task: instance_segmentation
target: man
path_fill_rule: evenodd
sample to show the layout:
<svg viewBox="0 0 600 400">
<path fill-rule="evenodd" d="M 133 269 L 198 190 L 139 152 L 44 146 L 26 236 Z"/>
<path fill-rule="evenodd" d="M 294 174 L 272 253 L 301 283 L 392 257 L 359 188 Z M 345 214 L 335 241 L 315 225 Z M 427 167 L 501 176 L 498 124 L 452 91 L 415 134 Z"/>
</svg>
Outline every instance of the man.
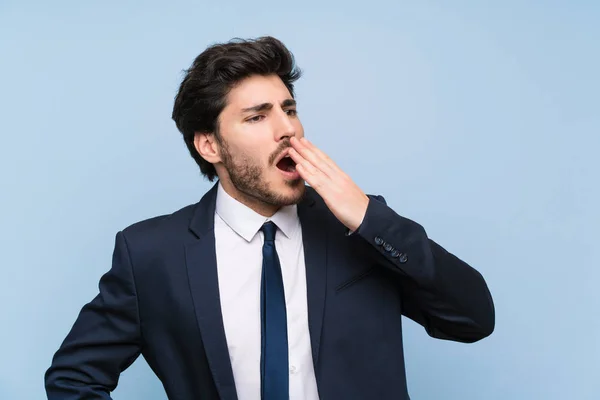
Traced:
<svg viewBox="0 0 600 400">
<path fill-rule="evenodd" d="M 390 209 L 382 196 L 367 196 L 330 158 L 305 138 L 294 98 L 294 82 L 301 76 L 290 53 L 280 41 L 267 36 L 256 40 L 236 41 L 212 46 L 198 56 L 184 78 L 175 101 L 173 117 L 193 158 L 209 181 L 219 180 L 199 202 L 171 214 L 136 223 L 117 234 L 112 267 L 101 279 L 98 296 L 85 305 L 45 375 L 48 399 L 108 399 L 122 373 L 141 353 L 161 381 L 170 400 L 214 399 L 408 399 L 403 355 L 401 314 L 421 324 L 431 337 L 470 343 L 492 334 L 495 322 L 493 303 L 485 281 L 478 272 L 427 237 L 423 227 Z"/>
</svg>

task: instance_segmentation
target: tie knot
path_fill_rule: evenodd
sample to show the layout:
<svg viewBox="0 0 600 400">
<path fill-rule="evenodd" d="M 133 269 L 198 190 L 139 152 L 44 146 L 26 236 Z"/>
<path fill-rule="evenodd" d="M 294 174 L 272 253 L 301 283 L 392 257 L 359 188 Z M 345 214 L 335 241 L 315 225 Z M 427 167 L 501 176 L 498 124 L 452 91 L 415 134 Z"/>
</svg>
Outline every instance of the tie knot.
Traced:
<svg viewBox="0 0 600 400">
<path fill-rule="evenodd" d="M 262 226 L 261 229 L 263 232 L 265 241 L 274 241 L 277 228 L 277 227 L 273 222 L 269 221 Z"/>
</svg>

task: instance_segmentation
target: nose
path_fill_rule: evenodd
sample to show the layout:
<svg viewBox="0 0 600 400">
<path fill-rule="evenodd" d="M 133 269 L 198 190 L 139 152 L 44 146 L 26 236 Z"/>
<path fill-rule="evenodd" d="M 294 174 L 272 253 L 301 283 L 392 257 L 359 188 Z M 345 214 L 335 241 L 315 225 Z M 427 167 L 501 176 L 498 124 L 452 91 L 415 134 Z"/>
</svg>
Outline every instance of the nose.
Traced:
<svg viewBox="0 0 600 400">
<path fill-rule="evenodd" d="M 292 121 L 292 117 L 289 116 L 285 110 L 281 110 L 277 114 L 275 125 L 274 129 L 275 139 L 278 142 L 285 139 L 289 140 L 291 137 L 296 135 L 296 130 L 295 126 Z"/>
</svg>

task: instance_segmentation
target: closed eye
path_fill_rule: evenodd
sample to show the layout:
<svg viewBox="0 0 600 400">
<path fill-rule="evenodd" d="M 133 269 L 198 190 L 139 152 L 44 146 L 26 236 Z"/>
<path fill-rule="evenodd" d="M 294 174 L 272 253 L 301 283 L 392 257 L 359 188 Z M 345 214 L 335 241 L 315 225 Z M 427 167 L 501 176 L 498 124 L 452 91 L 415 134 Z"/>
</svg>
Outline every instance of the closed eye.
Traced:
<svg viewBox="0 0 600 400">
<path fill-rule="evenodd" d="M 251 123 L 255 123 L 259 122 L 266 117 L 263 115 L 257 115 L 247 119 L 246 121 Z M 285 112 L 288 116 L 295 117 L 298 115 L 298 111 L 295 109 L 288 109 L 290 110 L 285 110 Z"/>
<path fill-rule="evenodd" d="M 247 122 L 254 123 L 261 121 L 264 117 L 264 115 L 256 115 L 258 116 L 254 116 L 248 119 L 247 118 Z"/>
</svg>

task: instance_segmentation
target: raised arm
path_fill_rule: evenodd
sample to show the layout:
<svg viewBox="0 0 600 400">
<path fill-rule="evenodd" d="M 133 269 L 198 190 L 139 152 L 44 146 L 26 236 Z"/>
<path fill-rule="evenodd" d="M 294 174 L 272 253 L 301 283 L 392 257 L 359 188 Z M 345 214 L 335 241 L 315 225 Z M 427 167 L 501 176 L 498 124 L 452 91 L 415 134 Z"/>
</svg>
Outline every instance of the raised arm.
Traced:
<svg viewBox="0 0 600 400">
<path fill-rule="evenodd" d="M 491 334 L 495 323 L 495 314 L 491 295 L 481 274 L 428 238 L 422 226 L 399 215 L 387 205 L 382 196 L 368 196 L 324 153 L 306 139 L 292 137 L 290 141 L 293 147 L 289 154 L 296 163 L 296 169 L 304 180 L 320 195 L 331 212 L 350 231 L 360 236 L 373 245 L 375 261 L 396 272 L 404 301 L 403 313 L 423 326 L 432 337 L 472 343 Z"/>
<path fill-rule="evenodd" d="M 370 196 L 369 204 L 363 221 L 356 233 L 371 244 L 376 252 L 374 256 L 385 267 L 397 272 L 403 300 L 403 314 L 423 326 L 431 337 L 462 342 L 475 342 L 490 335 L 494 331 L 495 321 L 495 313 L 493 301 L 485 281 L 479 272 L 429 238 L 421 225 L 399 215 L 386 204 L 383 196 Z"/>
</svg>

